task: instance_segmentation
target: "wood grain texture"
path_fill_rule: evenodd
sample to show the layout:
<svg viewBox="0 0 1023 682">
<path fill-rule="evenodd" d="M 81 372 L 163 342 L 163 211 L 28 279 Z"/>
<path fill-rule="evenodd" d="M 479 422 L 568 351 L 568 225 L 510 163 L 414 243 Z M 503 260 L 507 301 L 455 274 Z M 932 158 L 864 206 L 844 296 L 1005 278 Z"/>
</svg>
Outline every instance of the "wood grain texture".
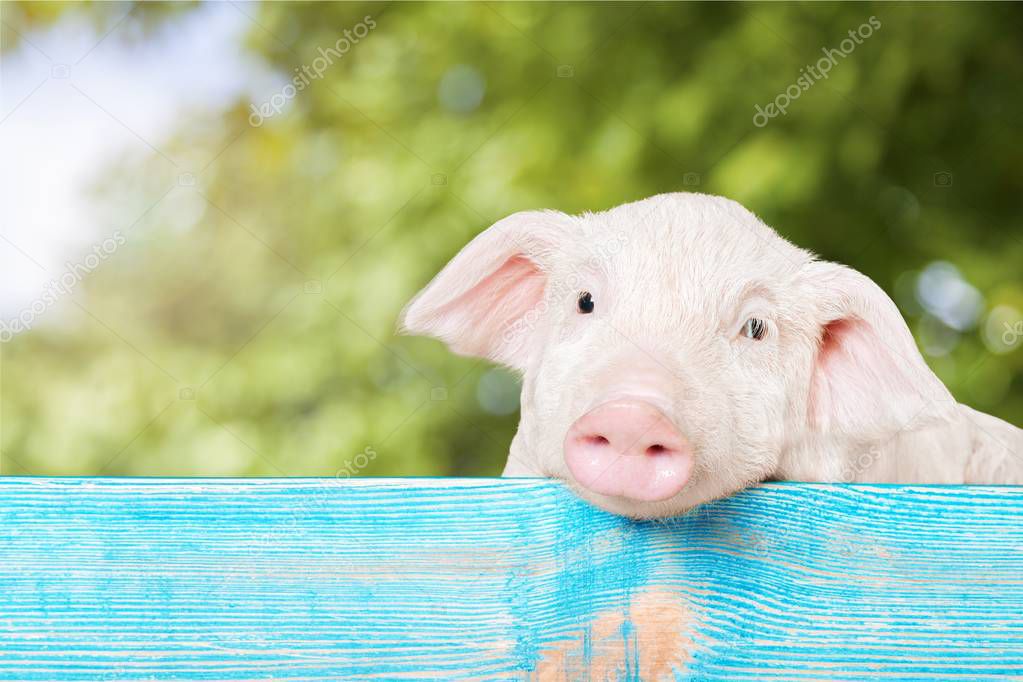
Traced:
<svg viewBox="0 0 1023 682">
<path fill-rule="evenodd" d="M 537 480 L 366 479 L 341 483 L 332 480 L 74 479 L 0 478 L 0 680 L 501 679 L 578 680 L 728 679 L 990 679 L 1023 676 L 1023 489 L 1008 487 L 925 487 L 770 484 L 714 504 L 671 523 L 634 523 L 590 508 L 557 483 Z"/>
</svg>

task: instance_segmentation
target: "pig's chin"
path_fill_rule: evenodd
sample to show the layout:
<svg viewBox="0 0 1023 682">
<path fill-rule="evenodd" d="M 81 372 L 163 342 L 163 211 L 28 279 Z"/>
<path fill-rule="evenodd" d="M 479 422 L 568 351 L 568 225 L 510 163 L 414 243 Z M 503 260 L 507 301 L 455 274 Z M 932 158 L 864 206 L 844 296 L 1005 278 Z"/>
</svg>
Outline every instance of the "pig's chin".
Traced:
<svg viewBox="0 0 1023 682">
<path fill-rule="evenodd" d="M 587 502 L 605 511 L 621 516 L 637 520 L 648 520 L 661 519 L 683 515 L 701 505 L 726 497 L 739 491 L 741 487 L 733 489 L 709 489 L 705 480 L 693 479 L 678 494 L 666 499 L 652 502 L 636 500 L 626 497 L 600 494 L 586 488 L 569 476 L 560 476 L 577 496 Z"/>
<path fill-rule="evenodd" d="M 705 500 L 699 499 L 690 490 L 684 490 L 675 496 L 662 500 L 652 502 L 635 500 L 627 497 L 606 495 L 594 492 L 582 486 L 570 476 L 564 477 L 567 484 L 576 495 L 585 501 L 605 511 L 628 518 L 639 520 L 661 519 L 684 514 Z"/>
</svg>

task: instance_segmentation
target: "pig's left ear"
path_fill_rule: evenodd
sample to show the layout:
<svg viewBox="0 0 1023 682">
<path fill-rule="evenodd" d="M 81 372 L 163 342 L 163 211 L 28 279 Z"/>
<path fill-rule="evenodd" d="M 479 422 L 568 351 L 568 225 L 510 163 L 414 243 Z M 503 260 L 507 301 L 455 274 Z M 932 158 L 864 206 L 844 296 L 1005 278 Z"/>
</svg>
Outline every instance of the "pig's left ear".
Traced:
<svg viewBox="0 0 1023 682">
<path fill-rule="evenodd" d="M 852 269 L 828 262 L 814 261 L 804 266 L 800 282 L 801 295 L 810 302 L 817 341 L 812 369 L 808 404 L 810 428 L 817 433 L 869 440 L 892 437 L 901 431 L 922 428 L 938 419 L 948 418 L 956 402 L 946 388 L 925 363 L 898 308 L 886 293 L 869 278 Z"/>
<path fill-rule="evenodd" d="M 401 315 L 400 330 L 405 333 L 429 336 L 443 340 L 457 354 L 484 357 L 520 370 L 526 366 L 529 346 L 530 311 L 542 312 L 537 308 L 542 301 L 547 281 L 546 265 L 564 233 L 568 216 L 557 212 L 530 211 L 514 214 L 496 223 L 472 240 L 446 266 L 406 307 Z"/>
</svg>

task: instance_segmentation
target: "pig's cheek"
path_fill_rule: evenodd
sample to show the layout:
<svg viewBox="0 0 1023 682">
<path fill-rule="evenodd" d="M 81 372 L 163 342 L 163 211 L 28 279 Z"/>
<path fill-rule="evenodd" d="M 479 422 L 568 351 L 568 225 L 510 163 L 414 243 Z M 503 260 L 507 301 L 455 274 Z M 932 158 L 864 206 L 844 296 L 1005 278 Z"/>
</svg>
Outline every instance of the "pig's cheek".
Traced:
<svg viewBox="0 0 1023 682">
<path fill-rule="evenodd" d="M 536 368 L 532 383 L 533 387 L 535 403 L 539 412 L 547 418 L 562 402 L 574 372 L 572 355 L 564 344 L 556 343 L 549 338 L 543 351 L 543 358 Z"/>
<path fill-rule="evenodd" d="M 736 439 L 735 451 L 756 454 L 756 461 L 764 463 L 754 468 L 761 470 L 770 464 L 765 461 L 771 453 L 779 451 L 787 429 L 788 413 L 784 387 L 781 382 L 773 382 L 770 377 L 761 375 L 738 381 L 732 385 L 752 387 L 750 389 L 736 395 L 733 400 L 731 420 L 733 425 L 732 430 Z"/>
<path fill-rule="evenodd" d="M 534 395 L 537 408 L 540 412 L 546 415 L 559 400 L 560 394 L 564 387 L 563 376 L 557 370 L 557 360 L 552 360 L 544 363 L 537 375 L 534 385 Z"/>
<path fill-rule="evenodd" d="M 743 426 L 734 402 L 734 395 L 720 388 L 732 385 L 732 377 L 717 382 L 697 382 L 689 393 L 682 408 L 682 419 L 686 437 L 694 449 L 695 467 L 691 484 L 694 489 L 704 485 L 713 485 L 716 479 L 726 479 L 732 476 L 737 463 L 735 453 L 739 451 L 741 441 L 740 430 Z"/>
<path fill-rule="evenodd" d="M 566 387 L 555 382 L 538 385 L 533 402 L 533 424 L 536 429 L 536 435 L 540 437 L 545 441 L 552 437 L 559 428 L 558 423 L 561 419 L 561 414 L 565 411 Z"/>
<path fill-rule="evenodd" d="M 526 429 L 529 435 L 529 439 L 537 451 L 537 456 L 544 461 L 546 470 L 553 475 L 559 475 L 564 468 L 562 460 L 562 450 L 563 442 L 569 426 L 571 389 L 564 385 L 564 376 L 557 372 L 547 372 L 538 378 L 534 385 L 529 415 L 523 414 L 521 428 Z"/>
</svg>

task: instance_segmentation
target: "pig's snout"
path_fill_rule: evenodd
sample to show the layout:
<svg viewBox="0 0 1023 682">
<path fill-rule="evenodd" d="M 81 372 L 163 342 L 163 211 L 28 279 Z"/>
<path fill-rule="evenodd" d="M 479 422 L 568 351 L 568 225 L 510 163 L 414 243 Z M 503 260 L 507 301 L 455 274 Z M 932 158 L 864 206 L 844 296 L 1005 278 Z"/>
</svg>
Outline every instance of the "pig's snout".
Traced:
<svg viewBox="0 0 1023 682">
<path fill-rule="evenodd" d="M 667 499 L 679 493 L 688 481 L 693 465 L 692 449 L 675 425 L 661 412 L 651 404 L 637 399 L 621 399 L 600 405 L 580 417 L 569 429 L 564 445 L 565 461 L 572 475 L 581 486 L 595 493 L 649 502 Z"/>
</svg>

